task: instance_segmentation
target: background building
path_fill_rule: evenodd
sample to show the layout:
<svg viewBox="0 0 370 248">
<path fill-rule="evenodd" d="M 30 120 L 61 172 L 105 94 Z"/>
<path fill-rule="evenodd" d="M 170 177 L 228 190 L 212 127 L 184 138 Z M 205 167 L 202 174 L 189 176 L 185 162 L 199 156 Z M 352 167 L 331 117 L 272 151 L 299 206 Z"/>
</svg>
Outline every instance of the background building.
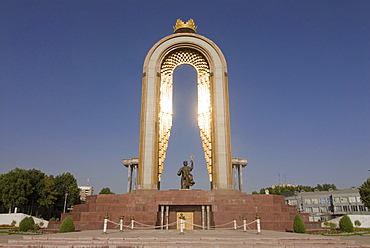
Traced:
<svg viewBox="0 0 370 248">
<path fill-rule="evenodd" d="M 364 205 L 361 201 L 359 191 L 357 188 L 350 188 L 352 189 L 341 190 L 331 191 L 333 190 L 326 191 L 304 192 L 300 192 L 296 191 L 294 196 L 285 197 L 286 204 L 291 205 L 297 206 L 298 211 L 304 213 L 310 213 L 309 221 L 324 221 L 346 214 L 370 214 L 369 210 Z"/>
<path fill-rule="evenodd" d="M 86 196 L 89 196 L 93 194 L 93 190 L 94 191 L 92 186 L 78 186 L 78 187 L 80 190 L 80 200 L 84 202 L 86 201 Z"/>
<path fill-rule="evenodd" d="M 298 187 L 298 185 L 290 184 L 288 184 L 284 183 L 286 184 L 272 185 L 271 188 L 275 189 L 273 188 L 282 187 Z"/>
</svg>

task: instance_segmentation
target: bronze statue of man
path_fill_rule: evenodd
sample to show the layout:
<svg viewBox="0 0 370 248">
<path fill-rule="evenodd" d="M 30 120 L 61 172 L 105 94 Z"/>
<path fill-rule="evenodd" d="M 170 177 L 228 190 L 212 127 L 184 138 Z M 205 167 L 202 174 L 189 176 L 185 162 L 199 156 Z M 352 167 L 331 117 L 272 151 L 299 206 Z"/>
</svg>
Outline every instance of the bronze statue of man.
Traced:
<svg viewBox="0 0 370 248">
<path fill-rule="evenodd" d="M 179 177 L 181 174 L 181 189 L 189 189 L 189 187 L 194 185 L 195 183 L 193 179 L 193 175 L 190 173 L 193 169 L 194 167 L 193 162 L 194 161 L 190 160 L 191 165 L 190 167 L 186 166 L 188 165 L 188 162 L 186 161 L 183 162 L 183 167 L 179 169 L 178 173 L 177 174 Z"/>
</svg>

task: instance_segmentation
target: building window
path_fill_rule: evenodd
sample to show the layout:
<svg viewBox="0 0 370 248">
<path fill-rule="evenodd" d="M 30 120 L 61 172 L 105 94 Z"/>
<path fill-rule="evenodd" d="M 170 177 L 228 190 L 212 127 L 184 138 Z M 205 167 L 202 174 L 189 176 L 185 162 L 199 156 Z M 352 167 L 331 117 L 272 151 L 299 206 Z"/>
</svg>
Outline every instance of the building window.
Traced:
<svg viewBox="0 0 370 248">
<path fill-rule="evenodd" d="M 319 200 L 317 198 L 313 198 L 312 200 L 312 204 L 319 204 Z"/>
<path fill-rule="evenodd" d="M 289 205 L 297 205 L 297 200 L 295 199 L 291 200 L 289 200 Z"/>
<path fill-rule="evenodd" d="M 358 212 L 358 207 L 356 206 L 351 206 L 352 213 L 353 212 Z"/>
<path fill-rule="evenodd" d="M 320 212 L 323 213 L 327 212 L 327 207 L 320 207 Z"/>
<path fill-rule="evenodd" d="M 335 211 L 338 212 L 342 212 L 342 206 L 335 206 Z"/>
<path fill-rule="evenodd" d="M 361 205 L 359 205 L 359 210 L 362 211 L 367 211 L 365 206 Z"/>
<path fill-rule="evenodd" d="M 326 198 L 320 198 L 320 204 L 325 204 L 326 202 Z"/>
<path fill-rule="evenodd" d="M 318 213 L 319 211 L 319 207 L 313 207 L 312 210 L 314 213 Z"/>
<path fill-rule="evenodd" d="M 305 210 L 306 213 L 311 213 L 312 212 L 312 208 L 311 207 L 307 207 Z"/>
<path fill-rule="evenodd" d="M 311 199 L 305 199 L 305 204 L 311 204 Z"/>
<path fill-rule="evenodd" d="M 340 197 L 334 197 L 334 203 L 340 203 Z"/>
<path fill-rule="evenodd" d="M 343 206 L 343 211 L 346 212 L 350 212 L 350 210 L 349 206 Z"/>
<path fill-rule="evenodd" d="M 349 197 L 349 202 L 352 203 L 356 203 L 356 197 Z"/>
<path fill-rule="evenodd" d="M 328 220 L 328 217 L 325 216 L 321 216 L 320 221 L 323 222 Z"/>
<path fill-rule="evenodd" d="M 320 217 L 318 216 L 309 216 L 309 221 L 312 222 L 316 222 L 320 221 Z"/>
<path fill-rule="evenodd" d="M 348 203 L 348 197 L 341 197 L 341 202 L 344 203 Z"/>
</svg>

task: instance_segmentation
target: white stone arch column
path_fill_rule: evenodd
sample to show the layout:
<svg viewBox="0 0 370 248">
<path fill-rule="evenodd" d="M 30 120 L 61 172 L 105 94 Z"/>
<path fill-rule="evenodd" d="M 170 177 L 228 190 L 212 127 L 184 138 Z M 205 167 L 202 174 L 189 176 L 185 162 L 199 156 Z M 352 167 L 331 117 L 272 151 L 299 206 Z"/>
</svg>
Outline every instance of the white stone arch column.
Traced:
<svg viewBox="0 0 370 248">
<path fill-rule="evenodd" d="M 209 64 L 211 91 L 212 119 L 212 181 L 213 189 L 232 189 L 232 178 L 230 128 L 227 68 L 226 61 L 220 49 L 210 40 L 201 35 L 189 33 L 180 33 L 167 36 L 156 43 L 150 50 L 146 56 L 143 69 L 142 88 L 142 101 L 139 156 L 139 172 L 138 183 L 140 189 L 156 189 L 159 181 L 158 155 L 158 123 L 161 71 L 162 62 L 166 55 L 177 49 L 193 49 L 204 55 Z"/>
</svg>

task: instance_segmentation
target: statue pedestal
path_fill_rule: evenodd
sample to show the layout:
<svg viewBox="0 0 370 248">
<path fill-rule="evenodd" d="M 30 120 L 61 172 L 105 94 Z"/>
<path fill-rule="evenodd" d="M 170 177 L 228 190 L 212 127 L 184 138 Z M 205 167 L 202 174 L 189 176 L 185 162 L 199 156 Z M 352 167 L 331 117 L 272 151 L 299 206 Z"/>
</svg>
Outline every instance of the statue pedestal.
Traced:
<svg viewBox="0 0 370 248">
<path fill-rule="evenodd" d="M 138 222 L 148 225 L 158 226 L 172 223 L 177 221 L 178 213 L 184 213 L 191 214 L 193 223 L 197 225 L 193 229 L 212 229 L 216 226 L 231 222 L 235 218 L 239 226 L 243 224 L 243 217 L 248 223 L 254 221 L 257 213 L 261 218 L 261 228 L 264 230 L 272 230 L 283 231 L 292 229 L 294 217 L 298 213 L 295 206 L 286 205 L 284 201 L 284 196 L 274 195 L 249 195 L 236 190 L 213 190 L 209 191 L 197 190 L 170 190 L 166 191 L 154 190 L 134 190 L 129 193 L 118 195 L 98 195 L 88 196 L 86 204 L 74 205 L 72 213 L 63 214 L 62 219 L 69 215 L 73 218 L 76 228 L 80 230 L 91 230 L 102 229 L 105 214 L 108 213 L 110 221 L 119 222 L 120 216 L 125 216 L 124 225 L 128 225 L 132 217 Z M 307 223 L 309 215 L 301 214 Z M 313 227 L 307 226 L 308 229 L 318 227 L 316 222 Z M 170 229 L 176 229 L 176 225 L 167 227 Z M 256 225 L 250 225 L 250 229 L 256 229 Z M 108 228 L 115 228 L 112 223 Z"/>
</svg>

